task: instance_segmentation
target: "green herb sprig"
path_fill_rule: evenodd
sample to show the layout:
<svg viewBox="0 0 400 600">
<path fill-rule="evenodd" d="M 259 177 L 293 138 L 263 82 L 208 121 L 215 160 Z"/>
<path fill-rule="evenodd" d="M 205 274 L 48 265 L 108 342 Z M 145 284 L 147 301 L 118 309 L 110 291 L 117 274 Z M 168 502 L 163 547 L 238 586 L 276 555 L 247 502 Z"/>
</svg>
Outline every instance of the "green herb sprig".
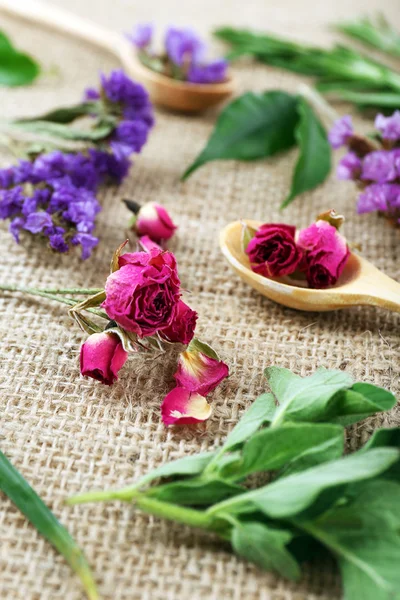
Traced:
<svg viewBox="0 0 400 600">
<path fill-rule="evenodd" d="M 363 448 L 344 457 L 344 427 L 378 412 L 391 409 L 397 401 L 390 392 L 368 383 L 354 383 L 348 373 L 319 369 L 311 376 L 302 378 L 285 369 L 272 367 L 265 372 L 272 393 L 262 394 L 249 408 L 228 436 L 223 446 L 216 451 L 183 458 L 162 466 L 145 476 L 135 484 L 119 490 L 91 492 L 70 498 L 68 504 L 96 501 L 121 500 L 134 503 L 146 513 L 211 531 L 230 543 L 237 554 L 267 570 L 272 570 L 295 581 L 301 577 L 301 562 L 326 549 L 336 558 L 342 574 L 345 599 L 389 600 L 399 598 L 400 520 L 400 429 L 382 429 L 377 431 Z M 256 473 L 268 474 L 269 483 L 250 488 L 247 477 Z"/>
<path fill-rule="evenodd" d="M 70 566 L 80 579 L 89 600 L 97 600 L 98 596 L 95 583 L 90 569 L 83 553 L 74 540 L 19 472 L 13 466 L 0 450 L 0 488 L 27 518 L 42 536 L 47 539 L 66 560 Z"/>
<path fill-rule="evenodd" d="M 373 19 L 368 17 L 364 17 L 356 20 L 337 24 L 335 29 L 349 37 L 389 55 L 400 58 L 400 32 L 393 28 L 382 14 Z"/>
</svg>

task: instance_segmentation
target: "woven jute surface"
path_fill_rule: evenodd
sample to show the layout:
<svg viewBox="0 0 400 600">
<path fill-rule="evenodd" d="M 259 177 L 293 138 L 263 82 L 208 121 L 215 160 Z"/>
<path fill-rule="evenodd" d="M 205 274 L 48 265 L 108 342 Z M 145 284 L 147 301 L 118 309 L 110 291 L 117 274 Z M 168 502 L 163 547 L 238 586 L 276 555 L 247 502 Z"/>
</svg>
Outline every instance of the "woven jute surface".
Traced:
<svg viewBox="0 0 400 600">
<path fill-rule="evenodd" d="M 280 365 L 305 376 L 319 366 L 346 370 L 355 377 L 399 392 L 399 316 L 373 308 L 357 308 L 325 314 L 299 313 L 276 305 L 249 289 L 229 270 L 218 248 L 218 231 L 229 221 L 247 217 L 265 221 L 284 220 L 304 227 L 320 211 L 334 207 L 348 216 L 345 232 L 350 240 L 362 245 L 363 254 L 393 278 L 400 280 L 399 234 L 374 215 L 355 216 L 355 191 L 345 182 L 336 182 L 334 174 L 323 187 L 295 201 L 282 216 L 277 209 L 287 191 L 296 151 L 269 161 L 251 163 L 215 162 L 201 169 L 184 185 L 178 177 L 206 142 L 216 116 L 185 117 L 157 111 L 157 124 L 142 155 L 138 157 L 128 179 L 120 189 L 108 189 L 101 197 L 103 211 L 99 216 L 97 230 L 102 242 L 91 259 L 83 263 L 77 255 L 55 256 L 30 243 L 18 247 L 12 242 L 5 223 L 0 226 L 0 281 L 24 285 L 101 287 L 107 274 L 111 252 L 124 238 L 129 216 L 120 199 L 128 196 L 140 202 L 156 200 L 167 206 L 180 228 L 170 247 L 177 255 L 183 287 L 191 292 L 186 298 L 199 314 L 198 336 L 211 343 L 231 367 L 231 377 L 212 395 L 213 415 L 204 427 L 167 430 L 160 421 L 160 402 L 171 384 L 175 358 L 164 358 L 151 362 L 141 356 L 131 358 L 117 384 L 110 388 L 79 376 L 78 349 L 84 335 L 73 325 L 61 305 L 3 293 L 0 298 L 1 396 L 0 446 L 84 548 L 104 600 L 182 600 L 270 600 L 339 599 L 340 582 L 333 565 L 310 566 L 299 584 L 291 584 L 241 561 L 211 537 L 155 519 L 121 503 L 64 507 L 64 498 L 79 491 L 123 486 L 162 462 L 219 445 L 245 408 L 266 386 L 261 372 L 268 365 Z M 382 10 L 400 27 L 399 7 L 390 0 L 324 2 L 284 0 L 278 3 L 202 0 L 204 2 L 104 0 L 57 2 L 119 32 L 140 19 L 154 19 L 160 24 L 190 24 L 205 32 L 215 25 L 230 24 L 259 26 L 309 42 L 329 43 L 332 37 L 326 26 L 337 19 Z M 6 18 L 1 25 L 18 43 L 39 58 L 47 72 L 33 87 L 1 91 L 2 116 L 26 115 L 78 100 L 85 86 L 96 83 L 99 70 L 107 71 L 118 64 L 109 56 L 61 35 Z M 10 600 L 82 600 L 84 592 L 62 558 L 44 541 L 3 495 L 0 500 L 0 598 Z M 260 66 L 242 65 L 235 68 L 241 90 L 282 88 L 294 92 L 300 78 Z M 394 409 L 390 414 L 370 419 L 350 431 L 350 446 L 357 448 L 377 425 L 399 425 L 400 413 Z M 361 131 L 368 131 L 372 123 L 355 118 Z"/>
</svg>

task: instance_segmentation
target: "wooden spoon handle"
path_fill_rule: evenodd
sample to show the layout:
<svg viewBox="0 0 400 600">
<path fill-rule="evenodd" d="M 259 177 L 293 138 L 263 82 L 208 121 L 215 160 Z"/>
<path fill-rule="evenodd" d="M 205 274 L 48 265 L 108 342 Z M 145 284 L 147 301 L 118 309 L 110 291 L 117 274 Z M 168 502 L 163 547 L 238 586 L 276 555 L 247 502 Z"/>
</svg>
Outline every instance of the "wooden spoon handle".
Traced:
<svg viewBox="0 0 400 600">
<path fill-rule="evenodd" d="M 102 48 L 115 54 L 119 54 L 119 48 L 121 41 L 121 36 L 87 20 L 58 7 L 39 0 L 0 0 L 0 9 L 12 15 L 67 34 L 81 39 Z"/>
<path fill-rule="evenodd" d="M 362 275 L 353 287 L 357 286 L 357 290 L 362 296 L 366 304 L 382 307 L 393 312 L 400 312 L 400 283 L 391 278 L 371 264 L 363 261 Z"/>
</svg>

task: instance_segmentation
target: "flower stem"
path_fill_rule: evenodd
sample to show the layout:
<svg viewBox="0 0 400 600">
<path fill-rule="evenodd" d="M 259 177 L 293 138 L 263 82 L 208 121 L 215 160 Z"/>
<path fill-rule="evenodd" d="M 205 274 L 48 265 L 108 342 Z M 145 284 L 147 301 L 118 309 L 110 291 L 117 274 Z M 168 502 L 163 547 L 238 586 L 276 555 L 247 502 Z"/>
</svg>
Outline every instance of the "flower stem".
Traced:
<svg viewBox="0 0 400 600">
<path fill-rule="evenodd" d="M 75 306 L 79 301 L 75 299 L 62 297 L 62 294 L 68 294 L 73 293 L 82 294 L 92 294 L 92 292 L 96 293 L 96 290 L 82 290 L 77 288 L 63 289 L 42 289 L 25 287 L 8 284 L 0 284 L 0 291 L 18 292 L 35 296 L 39 296 L 65 304 L 69 306 Z M 88 308 L 87 310 L 103 318 L 108 320 L 108 316 L 102 311 L 95 308 Z"/>
</svg>

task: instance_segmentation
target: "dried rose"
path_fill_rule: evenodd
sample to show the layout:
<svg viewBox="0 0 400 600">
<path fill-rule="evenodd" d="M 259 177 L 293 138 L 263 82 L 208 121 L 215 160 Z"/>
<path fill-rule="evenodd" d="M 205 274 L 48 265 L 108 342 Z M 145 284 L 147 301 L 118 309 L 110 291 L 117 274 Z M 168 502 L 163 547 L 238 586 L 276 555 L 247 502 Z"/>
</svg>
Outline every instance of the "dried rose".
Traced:
<svg viewBox="0 0 400 600">
<path fill-rule="evenodd" d="M 80 352 L 80 368 L 82 376 L 87 376 L 97 380 L 106 385 L 112 385 L 118 378 L 118 373 L 125 363 L 128 357 L 128 353 L 124 349 L 118 335 L 111 333 L 101 332 L 103 333 L 95 333 L 89 336 L 87 340 L 82 344 Z"/>
<path fill-rule="evenodd" d="M 144 251 L 149 252 L 152 250 L 162 250 L 162 248 L 148 236 L 147 235 L 145 236 L 141 236 L 138 241 L 140 246 L 141 246 Z"/>
<path fill-rule="evenodd" d="M 175 343 L 189 344 L 193 338 L 195 330 L 197 318 L 198 317 L 197 313 L 193 310 L 181 300 L 178 303 L 174 319 L 168 327 L 162 330 L 161 337 Z"/>
<path fill-rule="evenodd" d="M 183 387 L 192 392 L 205 396 L 214 390 L 229 374 L 229 368 L 218 356 L 211 347 L 195 338 L 189 345 L 186 351 L 180 354 L 177 371 L 174 376 L 178 386 Z"/>
<path fill-rule="evenodd" d="M 297 246 L 295 240 L 295 227 L 283 224 L 264 224 L 257 230 L 255 235 L 248 244 L 246 252 L 248 254 L 252 270 L 257 273 L 268 277 L 277 276 L 289 275 L 295 272 L 299 265 L 302 259 L 302 252 Z"/>
<path fill-rule="evenodd" d="M 138 211 L 134 225 L 134 229 L 139 236 L 148 236 L 154 241 L 159 242 L 163 240 L 167 240 L 171 238 L 177 228 L 166 209 L 160 204 L 154 202 L 150 202 L 143 205 Z"/>
<path fill-rule="evenodd" d="M 106 299 L 101 305 L 109 317 L 117 322 L 122 328 L 135 333 L 140 337 L 149 336 L 169 326 L 174 319 L 180 296 L 180 283 L 177 271 L 176 259 L 172 253 L 155 249 L 147 252 L 126 253 L 118 258 L 119 269 L 107 277 L 105 288 Z"/>
<path fill-rule="evenodd" d="M 211 413 L 212 409 L 204 397 L 197 393 L 193 392 L 181 387 L 175 387 L 172 391 L 167 394 L 161 406 L 162 420 L 165 425 L 182 425 L 191 424 L 207 420 Z"/>
<path fill-rule="evenodd" d="M 319 220 L 307 228 L 300 231 L 297 242 L 303 250 L 305 254 L 305 262 L 306 266 L 305 270 L 308 284 L 312 288 L 325 288 L 334 285 L 342 272 L 350 254 L 346 241 L 342 235 L 338 233 L 337 229 L 326 221 Z"/>
</svg>

